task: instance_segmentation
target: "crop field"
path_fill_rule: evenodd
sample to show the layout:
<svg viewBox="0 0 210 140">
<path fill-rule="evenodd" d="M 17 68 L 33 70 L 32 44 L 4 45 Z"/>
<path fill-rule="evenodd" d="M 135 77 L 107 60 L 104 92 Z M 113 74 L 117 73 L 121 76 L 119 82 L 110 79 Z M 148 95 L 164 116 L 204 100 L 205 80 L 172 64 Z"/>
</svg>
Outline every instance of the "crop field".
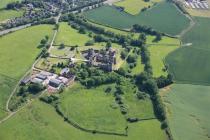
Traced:
<svg viewBox="0 0 210 140">
<path fill-rule="evenodd" d="M 84 46 L 87 41 L 91 40 L 91 38 L 86 34 L 81 34 L 76 30 L 74 29 L 66 23 L 65 24 L 64 22 L 59 24 L 59 30 L 55 40 L 55 44 L 58 45 L 62 44 L 62 43 L 66 45 L 72 46 L 76 46 L 76 45 L 80 46 Z"/>
<path fill-rule="evenodd" d="M 168 111 L 169 123 L 170 128 L 174 139 L 181 140 L 209 140 L 210 134 L 210 122 L 209 118 L 210 114 L 209 110 L 210 102 L 210 93 L 209 95 L 210 87 L 208 86 L 195 85 L 181 84 L 174 84 L 168 92 L 164 94 L 163 98 L 166 105 Z"/>
<path fill-rule="evenodd" d="M 128 137 L 113 136 L 109 135 L 104 135 L 88 133 L 79 130 L 73 127 L 67 123 L 55 112 L 54 108 L 47 104 L 43 103 L 39 101 L 34 101 L 31 105 L 27 106 L 13 117 L 4 123 L 0 125 L 0 139 L 5 140 L 3 139 L 12 140 L 17 139 L 26 140 L 30 139 L 31 140 L 49 140 L 68 139 L 70 138 L 76 140 L 83 140 L 81 139 L 90 140 L 96 140 L 100 139 L 107 140 L 137 140 L 141 139 L 148 140 L 165 140 L 166 138 L 164 131 L 161 130 L 159 121 L 155 120 L 148 121 L 144 121 L 137 123 L 128 124 L 129 128 Z"/>
<path fill-rule="evenodd" d="M 190 30 L 182 39 L 183 44 L 190 43 L 193 45 L 182 47 L 175 51 L 166 57 L 166 62 L 167 62 L 169 66 L 169 70 L 173 73 L 177 82 L 194 83 L 202 84 L 206 84 L 210 82 L 210 78 L 209 74 L 210 64 L 209 62 L 210 58 L 209 51 L 210 53 L 210 42 L 209 38 L 210 34 L 210 27 L 209 25 L 210 19 L 206 18 L 200 18 L 196 17 L 195 19 L 196 23 L 193 29 Z"/>
<path fill-rule="evenodd" d="M 163 1 L 161 0 L 152 0 L 148 2 L 146 2 L 143 0 L 123 0 L 125 1 L 116 2 L 114 5 L 122 7 L 124 7 L 125 12 L 130 13 L 128 14 L 134 15 L 139 14 L 139 13 L 143 8 L 147 8 L 151 7 L 156 3 Z"/>
<path fill-rule="evenodd" d="M 167 71 L 163 71 L 163 70 L 165 67 L 164 61 L 166 56 L 180 47 L 179 46 L 178 44 L 171 45 L 173 44 L 169 45 L 165 44 L 167 45 L 155 45 L 149 46 L 149 50 L 151 58 L 151 64 L 153 68 L 153 75 L 154 77 L 158 77 L 162 75 L 165 76 L 167 75 Z"/>
<path fill-rule="evenodd" d="M 9 10 L 0 10 L 0 22 L 4 21 L 11 18 L 19 17 L 23 15 L 23 11 Z"/>
<path fill-rule="evenodd" d="M 91 89 L 86 89 L 80 85 L 73 85 L 75 86 L 66 91 L 62 94 L 63 96 L 61 99 L 61 108 L 67 116 L 69 118 L 81 126 L 88 129 L 104 131 L 108 132 L 125 133 L 126 123 L 126 121 L 120 111 L 119 107 L 115 102 L 115 100 L 111 92 L 110 94 L 105 93 L 105 91 L 108 86 L 101 86 L 97 88 Z"/>
<path fill-rule="evenodd" d="M 189 19 L 182 14 L 174 5 L 168 2 L 161 2 L 156 6 L 146 11 L 134 16 L 131 15 L 119 10 L 112 6 L 105 6 L 88 11 L 84 14 L 87 18 L 95 22 L 117 28 L 124 29 L 128 29 L 132 27 L 132 25 L 137 24 L 148 26 L 153 28 L 156 30 L 173 35 L 177 35 L 181 33 L 182 30 L 186 28 L 189 24 Z"/>
</svg>

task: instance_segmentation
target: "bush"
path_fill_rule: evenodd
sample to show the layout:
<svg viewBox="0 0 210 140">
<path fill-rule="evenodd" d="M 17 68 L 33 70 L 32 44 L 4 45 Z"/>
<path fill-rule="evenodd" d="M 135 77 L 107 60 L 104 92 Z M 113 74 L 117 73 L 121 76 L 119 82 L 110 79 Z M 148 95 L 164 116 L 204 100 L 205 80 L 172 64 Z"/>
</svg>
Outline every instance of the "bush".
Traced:
<svg viewBox="0 0 210 140">
<path fill-rule="evenodd" d="M 28 91 L 31 93 L 35 94 L 43 90 L 44 88 L 44 86 L 40 84 L 34 83 L 33 85 L 33 83 L 28 86 Z"/>
</svg>

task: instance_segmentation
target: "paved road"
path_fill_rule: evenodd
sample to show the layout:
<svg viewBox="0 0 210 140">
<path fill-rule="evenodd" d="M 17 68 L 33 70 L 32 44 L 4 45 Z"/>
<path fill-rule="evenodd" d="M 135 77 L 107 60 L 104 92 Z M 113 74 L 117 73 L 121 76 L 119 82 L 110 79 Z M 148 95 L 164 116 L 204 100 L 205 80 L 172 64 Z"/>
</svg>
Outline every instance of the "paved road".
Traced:
<svg viewBox="0 0 210 140">
<path fill-rule="evenodd" d="M 12 32 L 26 28 L 30 26 L 31 26 L 31 24 L 28 24 L 24 25 L 16 27 L 9 29 L 5 29 L 7 30 L 0 31 L 0 36 L 3 35 L 7 34 L 8 33 Z"/>
</svg>

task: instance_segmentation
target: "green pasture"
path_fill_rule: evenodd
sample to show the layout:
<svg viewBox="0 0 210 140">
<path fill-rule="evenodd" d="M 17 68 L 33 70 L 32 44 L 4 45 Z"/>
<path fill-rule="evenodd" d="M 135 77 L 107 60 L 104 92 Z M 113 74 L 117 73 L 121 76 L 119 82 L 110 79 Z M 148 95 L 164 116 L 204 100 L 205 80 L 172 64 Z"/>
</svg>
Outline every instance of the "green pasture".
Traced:
<svg viewBox="0 0 210 140">
<path fill-rule="evenodd" d="M 156 6 L 146 11 L 134 16 L 126 13 L 122 11 L 120 11 L 113 6 L 105 6 L 91 10 L 88 11 L 83 14 L 89 19 L 95 22 L 117 28 L 124 29 L 128 29 L 132 27 L 132 25 L 136 24 L 145 25 L 149 27 L 151 27 L 158 31 L 173 35 L 177 35 L 189 25 L 189 19 L 182 14 L 172 3 L 168 2 L 161 2 Z"/>
<path fill-rule="evenodd" d="M 209 38 L 210 34 L 210 28 L 209 24 L 210 20 L 209 18 L 203 18 L 195 17 L 194 19 L 196 23 L 194 27 L 187 33 L 182 37 L 182 41 L 183 47 L 175 51 L 166 57 L 166 62 L 168 63 L 170 72 L 172 72 L 174 75 L 177 82 L 205 84 L 210 83 L 210 62 L 209 64 L 210 57 L 209 52 L 210 54 L 210 42 Z M 191 44 L 189 45 L 184 46 L 186 45 L 185 44 Z"/>
<path fill-rule="evenodd" d="M 82 86 L 78 84 L 64 92 L 61 100 L 61 108 L 68 118 L 72 120 L 78 124 L 82 127 L 89 129 L 96 130 L 111 132 L 121 133 L 125 133 L 125 129 L 127 125 L 125 119 L 121 113 L 119 107 L 116 103 L 114 97 L 112 93 L 105 93 L 105 91 L 108 86 L 102 86 L 92 89 L 84 89 L 86 88 Z M 110 86 L 113 88 L 112 84 Z"/>
<path fill-rule="evenodd" d="M 64 140 L 68 139 L 79 140 L 97 140 L 101 139 L 106 140 L 137 140 L 141 139 L 148 140 L 166 140 L 165 132 L 160 129 L 160 123 L 156 120 L 144 121 L 136 123 L 128 124 L 129 129 L 127 137 L 95 134 L 84 132 L 75 128 L 69 124 L 64 121 L 55 111 L 53 107 L 47 104 L 43 103 L 39 101 L 34 101 L 32 104 L 27 106 L 22 110 L 5 122 L 0 125 L 0 140 L 12 140 L 17 139 L 26 140 L 30 139 L 31 140 Z M 102 109 L 98 111 L 103 111 Z M 79 115 L 84 115 L 83 113 Z"/>
<path fill-rule="evenodd" d="M 148 47 L 150 54 L 151 63 L 153 70 L 153 75 L 154 77 L 158 77 L 162 75 L 165 76 L 167 76 L 167 71 L 164 71 L 165 66 L 164 61 L 165 61 L 165 57 L 168 55 L 171 55 L 169 54 L 179 48 L 179 45 L 177 44 L 171 45 L 173 44 L 169 45 L 165 44 L 166 45 L 162 44 L 163 45 L 159 44 L 161 45 L 153 45 L 149 46 L 149 49 Z"/>
<path fill-rule="evenodd" d="M 0 74 L 3 74 L 18 80 L 31 66 L 40 51 L 40 49 L 36 47 L 39 45 L 41 39 L 42 39 L 47 35 L 51 38 L 53 30 L 53 26 L 45 25 L 37 25 L 39 26 L 35 26 L 11 33 L 7 35 L 0 37 L 0 64 L 1 62 L 0 69 Z"/>
<path fill-rule="evenodd" d="M 210 102 L 210 87 L 208 86 L 195 85 L 181 84 L 175 84 L 170 87 L 170 90 L 165 93 L 163 97 L 165 103 L 167 108 L 170 129 L 175 140 L 209 140 L 210 134 L 210 122 L 209 118 L 210 114 L 209 110 Z"/>
<path fill-rule="evenodd" d="M 15 85 L 17 81 L 11 78 L 0 74 L 0 120 L 7 114 L 5 108 L 6 110 L 6 104 L 7 100 Z"/>
<path fill-rule="evenodd" d="M 5 8 L 6 7 L 8 3 L 19 1 L 22 1 L 20 0 L 1 0 L 0 3 L 0 9 Z"/>
<path fill-rule="evenodd" d="M 128 14 L 135 15 L 140 13 L 143 8 L 149 8 L 153 6 L 153 5 L 158 3 L 162 1 L 163 0 L 152 0 L 148 2 L 146 2 L 143 0 L 122 0 L 124 1 L 120 1 L 113 4 L 120 7 L 123 7 L 125 12 L 130 13 Z"/>
<path fill-rule="evenodd" d="M 62 43 L 66 45 L 72 46 L 76 46 L 76 45 L 80 46 L 84 46 L 87 41 L 91 40 L 91 38 L 86 34 L 81 34 L 77 31 L 79 30 L 73 29 L 70 25 L 69 27 L 68 23 L 63 22 L 59 24 L 59 30 L 55 39 L 55 44 L 58 45 L 62 44 Z"/>
<path fill-rule="evenodd" d="M 22 11 L 10 10 L 0 10 L 0 22 L 3 21 L 13 18 L 22 16 L 23 15 L 23 11 L 21 10 Z"/>
</svg>

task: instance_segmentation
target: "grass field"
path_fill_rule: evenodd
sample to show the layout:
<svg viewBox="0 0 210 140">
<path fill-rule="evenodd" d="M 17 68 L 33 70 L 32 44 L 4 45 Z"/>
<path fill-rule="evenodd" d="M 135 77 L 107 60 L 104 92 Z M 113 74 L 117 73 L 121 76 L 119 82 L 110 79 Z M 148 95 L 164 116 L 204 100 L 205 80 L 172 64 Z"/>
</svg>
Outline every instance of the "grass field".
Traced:
<svg viewBox="0 0 210 140">
<path fill-rule="evenodd" d="M 210 74 L 209 76 L 210 62 L 209 64 L 210 56 L 209 54 L 210 50 L 210 42 L 209 38 L 210 34 L 210 28 L 209 24 L 210 20 L 209 18 L 200 18 L 196 17 L 194 19 L 196 23 L 193 29 L 190 30 L 182 39 L 183 44 L 188 43 L 192 43 L 192 45 L 190 46 L 181 47 L 181 48 L 175 51 L 168 56 L 166 57 L 166 61 L 169 65 L 169 70 L 174 74 L 175 78 L 175 80 L 179 82 L 194 83 L 205 84 L 210 83 Z"/>
<path fill-rule="evenodd" d="M 0 37 L 0 90 L 0 118 L 4 113 L 4 111 L 2 111 L 2 108 L 5 108 L 5 104 L 7 99 L 13 88 L 17 82 L 31 66 L 40 51 L 37 47 L 41 39 L 46 35 L 52 36 L 52 26 L 44 25 L 38 25 L 40 26 L 36 26 L 25 29 Z"/>
<path fill-rule="evenodd" d="M 125 119 L 121 113 L 119 107 L 115 102 L 115 101 L 114 97 L 112 93 L 108 94 L 104 92 L 108 86 L 101 86 L 97 88 L 91 89 L 86 89 L 80 85 L 78 84 L 64 92 L 61 101 L 61 107 L 64 112 L 67 116 L 67 117 L 71 119 L 81 126 L 88 129 L 104 131 L 110 132 L 125 133 L 125 129 L 127 125 Z M 109 86 L 113 87 L 112 85 Z"/>
<path fill-rule="evenodd" d="M 22 16 L 23 15 L 23 11 L 9 10 L 0 10 L 0 23 L 1 21 L 5 21 L 5 20 L 13 18 Z"/>
<path fill-rule="evenodd" d="M 5 8 L 7 4 L 13 2 L 20 1 L 22 0 L 1 0 L 0 3 L 0 9 Z"/>
<path fill-rule="evenodd" d="M 14 87 L 17 81 L 11 78 L 1 75 L 0 76 L 0 119 L 4 117 L 7 113 L 6 114 L 5 108 L 6 102 L 9 96 L 9 95 L 12 91 L 12 90 Z"/>
<path fill-rule="evenodd" d="M 36 47 L 39 45 L 41 39 L 42 39 L 47 35 L 52 36 L 53 28 L 53 26 L 45 25 L 37 25 L 39 26 L 35 26 L 28 28 L 9 34 L 2 37 L 0 37 L 0 64 L 1 62 L 0 69 L 0 73 L 6 75 L 15 79 L 19 79 L 27 70 L 35 60 L 36 57 L 40 51 L 41 50 Z M 11 51 L 15 49 L 15 52 Z"/>
<path fill-rule="evenodd" d="M 38 140 L 36 139 L 43 140 L 65 140 L 70 138 L 74 140 L 97 140 L 101 139 L 106 140 L 137 140 L 141 139 L 146 140 L 162 140 L 166 139 L 164 132 L 160 128 L 160 124 L 157 120 L 145 121 L 142 122 L 129 124 L 129 128 L 128 137 L 111 136 L 105 135 L 94 134 L 83 132 L 75 128 L 68 124 L 55 112 L 54 108 L 46 104 L 36 100 L 33 104 L 28 106 L 22 110 L 13 117 L 4 123 L 0 125 L 0 140 L 12 140 L 17 139 L 26 140 L 30 139 L 31 140 Z"/>
<path fill-rule="evenodd" d="M 165 76 L 167 75 L 167 71 L 163 71 L 163 70 L 165 67 L 164 61 L 166 56 L 175 50 L 179 48 L 179 44 L 173 44 L 175 45 L 170 44 L 172 45 L 155 45 L 149 46 L 149 50 L 150 54 L 151 63 L 153 70 L 153 75 L 154 77 L 158 77 L 162 75 Z"/>
<path fill-rule="evenodd" d="M 80 46 L 84 46 L 84 44 L 88 41 L 92 39 L 90 38 L 89 38 L 87 34 L 81 34 L 76 30 L 72 28 L 68 24 L 69 23 L 64 23 L 60 23 L 59 30 L 55 40 L 55 44 L 57 45 L 61 45 L 59 44 L 64 43 L 66 45 L 74 46 L 76 45 Z"/>
<path fill-rule="evenodd" d="M 210 122 L 209 118 L 210 114 L 209 110 L 210 102 L 210 93 L 209 95 L 210 87 L 208 86 L 193 85 L 181 84 L 174 84 L 173 86 L 172 84 L 170 91 L 164 94 L 164 101 L 166 105 L 168 111 L 169 121 L 169 125 L 174 139 L 179 140 L 209 140 L 210 134 Z"/>
<path fill-rule="evenodd" d="M 167 33 L 172 35 L 176 35 L 178 34 L 189 25 L 189 19 L 184 16 L 174 5 L 168 2 L 162 2 L 150 9 L 135 16 L 133 16 L 124 12 L 121 12 L 114 7 L 112 6 L 105 6 L 88 11 L 84 14 L 87 18 L 101 24 L 108 25 L 116 28 L 125 29 L 131 28 L 132 25 L 137 24 L 145 25 L 153 28 L 161 32 Z"/>
<path fill-rule="evenodd" d="M 151 7 L 156 3 L 163 1 L 161 0 L 152 0 L 148 2 L 146 2 L 143 0 L 123 0 L 125 1 L 116 2 L 114 5 L 126 8 L 124 9 L 125 11 L 126 12 L 133 15 L 139 14 L 139 13 L 143 8 L 147 8 Z"/>
</svg>

